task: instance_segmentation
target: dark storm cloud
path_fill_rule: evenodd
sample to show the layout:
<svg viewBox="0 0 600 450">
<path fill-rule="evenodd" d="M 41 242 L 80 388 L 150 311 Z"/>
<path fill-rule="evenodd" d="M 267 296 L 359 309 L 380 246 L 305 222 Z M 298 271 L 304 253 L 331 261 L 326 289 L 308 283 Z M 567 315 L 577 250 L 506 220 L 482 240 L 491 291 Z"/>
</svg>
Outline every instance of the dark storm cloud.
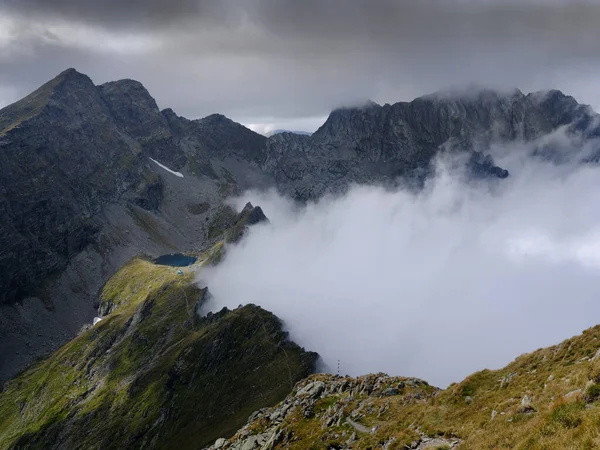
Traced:
<svg viewBox="0 0 600 450">
<path fill-rule="evenodd" d="M 403 0 L 145 0 L 0 0 L 0 14 L 18 24 L 3 49 L 0 29 L 0 86 L 22 94 L 59 72 L 58 61 L 87 73 L 98 83 L 121 77 L 137 78 L 145 84 L 161 104 L 193 118 L 218 111 L 248 122 L 323 116 L 330 108 L 368 97 L 383 103 L 411 99 L 418 95 L 471 83 L 527 90 L 559 88 L 596 107 L 600 105 L 600 91 L 595 87 L 600 58 L 600 3 L 591 1 L 525 0 Z M 92 29 L 93 33 L 73 38 L 72 34 Z M 137 38 L 141 45 L 128 45 Z"/>
<path fill-rule="evenodd" d="M 398 44 L 395 39 L 429 38 L 475 36 L 482 38 L 499 38 L 529 36 L 538 40 L 557 37 L 591 38 L 597 35 L 596 27 L 600 13 L 598 2 L 579 0 L 561 1 L 467 0 L 275 0 L 15 0 L 1 0 L 0 8 L 29 17 L 52 17 L 99 24 L 108 28 L 126 26 L 130 28 L 158 27 L 189 22 L 196 24 L 211 24 L 236 27 L 248 21 L 278 37 L 315 40 L 323 44 L 329 40 L 346 42 L 358 39 L 377 42 L 385 46 Z"/>
<path fill-rule="evenodd" d="M 64 19 L 96 23 L 111 27 L 116 26 L 140 27 L 173 23 L 188 17 L 201 16 L 218 18 L 227 9 L 220 6 L 221 2 L 210 0 L 73 0 L 4 0 L 0 3 L 7 10 L 28 16 L 41 17 L 58 17 Z"/>
</svg>

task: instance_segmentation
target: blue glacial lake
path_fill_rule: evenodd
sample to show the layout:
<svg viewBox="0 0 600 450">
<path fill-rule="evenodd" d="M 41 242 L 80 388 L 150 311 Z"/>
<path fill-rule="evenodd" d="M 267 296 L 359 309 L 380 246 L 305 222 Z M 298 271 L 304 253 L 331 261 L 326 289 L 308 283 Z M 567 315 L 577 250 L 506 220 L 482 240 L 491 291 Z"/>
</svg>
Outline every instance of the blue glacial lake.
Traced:
<svg viewBox="0 0 600 450">
<path fill-rule="evenodd" d="M 163 255 L 154 260 L 154 263 L 160 265 L 164 265 L 176 267 L 185 267 L 193 264 L 197 261 L 197 257 L 188 256 L 181 254 L 170 254 L 168 255 Z"/>
</svg>

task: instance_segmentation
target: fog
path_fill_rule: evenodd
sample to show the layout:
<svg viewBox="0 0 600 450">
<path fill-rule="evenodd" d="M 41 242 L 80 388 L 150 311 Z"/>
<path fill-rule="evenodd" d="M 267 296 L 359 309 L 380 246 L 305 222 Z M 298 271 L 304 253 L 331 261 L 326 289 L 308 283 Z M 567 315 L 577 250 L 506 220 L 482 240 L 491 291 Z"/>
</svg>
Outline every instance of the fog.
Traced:
<svg viewBox="0 0 600 450">
<path fill-rule="evenodd" d="M 342 374 L 356 375 L 380 371 L 395 375 L 416 376 L 443 387 L 483 368 L 500 368 L 524 352 L 555 344 L 600 322 L 600 209 L 597 201 L 600 190 L 600 169 L 594 165 L 576 163 L 570 141 L 560 135 L 561 165 L 530 156 L 533 146 L 517 145 L 492 150 L 498 164 L 512 173 L 507 180 L 469 182 L 453 160 L 439 159 L 436 174 L 419 194 L 373 186 L 354 186 L 344 196 L 329 197 L 301 208 L 273 192 L 264 193 L 250 192 L 235 200 L 238 207 L 249 200 L 263 208 L 271 223 L 254 226 L 241 243 L 228 249 L 227 257 L 219 267 L 201 272 L 199 282 L 208 285 L 214 297 L 209 310 L 254 303 L 280 316 L 294 341 L 322 355 L 323 370 L 336 371 L 338 359 Z"/>
</svg>

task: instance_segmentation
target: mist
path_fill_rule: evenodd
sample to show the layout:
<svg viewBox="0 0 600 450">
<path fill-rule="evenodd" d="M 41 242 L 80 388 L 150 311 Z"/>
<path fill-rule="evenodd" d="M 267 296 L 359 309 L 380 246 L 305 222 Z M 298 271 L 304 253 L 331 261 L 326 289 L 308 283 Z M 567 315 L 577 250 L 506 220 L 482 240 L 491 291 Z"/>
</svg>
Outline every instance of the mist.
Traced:
<svg viewBox="0 0 600 450">
<path fill-rule="evenodd" d="M 339 359 L 341 374 L 357 375 L 375 372 L 419 377 L 441 387 L 460 380 L 476 370 L 500 368 L 521 354 L 556 343 L 600 322 L 600 210 L 597 198 L 600 187 L 600 167 L 578 162 L 587 149 L 575 150 L 564 136 L 553 136 L 563 150 L 560 164 L 531 156 L 535 145 L 521 144 L 491 149 L 498 165 L 508 169 L 512 175 L 506 180 L 469 181 L 454 159 L 438 159 L 436 173 L 419 194 L 375 186 L 353 186 L 345 195 L 328 197 L 301 207 L 274 192 L 249 192 L 234 201 L 240 208 L 246 200 L 261 206 L 271 223 L 254 226 L 240 244 L 231 247 L 222 265 L 201 272 L 199 283 L 208 286 L 214 297 L 208 308 L 214 310 L 253 302 L 281 317 L 293 341 L 322 355 L 324 371 L 336 372 Z"/>
</svg>

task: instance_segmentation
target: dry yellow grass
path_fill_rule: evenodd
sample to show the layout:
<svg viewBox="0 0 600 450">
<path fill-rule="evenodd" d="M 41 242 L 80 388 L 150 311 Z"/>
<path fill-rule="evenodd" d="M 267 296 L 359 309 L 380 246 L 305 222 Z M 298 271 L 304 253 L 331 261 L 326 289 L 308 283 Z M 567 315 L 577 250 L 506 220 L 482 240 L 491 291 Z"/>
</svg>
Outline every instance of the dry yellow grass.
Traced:
<svg viewBox="0 0 600 450">
<path fill-rule="evenodd" d="M 409 448 L 423 436 L 460 440 L 459 449 L 512 449 L 531 450 L 600 449 L 600 325 L 558 345 L 521 356 L 503 369 L 494 371 L 486 370 L 472 374 L 463 381 L 442 391 L 424 384 L 408 388 L 396 395 L 337 393 L 318 400 L 313 417 L 305 417 L 299 409 L 289 414 L 280 426 L 290 437 L 280 442 L 275 448 L 304 449 L 337 448 L 368 449 L 385 448 L 389 450 Z M 338 410 L 343 409 L 343 418 L 347 417 L 360 406 L 361 410 L 357 420 L 361 425 L 377 431 L 370 433 L 358 432 L 344 420 L 333 426 L 324 426 L 323 422 L 327 409 Z M 331 383 L 340 382 L 340 378 L 330 375 L 314 375 L 311 379 Z M 265 427 L 258 423 L 255 432 L 260 434 Z M 350 443 L 349 437 L 356 432 L 356 440 Z M 389 378 L 390 385 L 398 382 L 396 378 Z"/>
</svg>

